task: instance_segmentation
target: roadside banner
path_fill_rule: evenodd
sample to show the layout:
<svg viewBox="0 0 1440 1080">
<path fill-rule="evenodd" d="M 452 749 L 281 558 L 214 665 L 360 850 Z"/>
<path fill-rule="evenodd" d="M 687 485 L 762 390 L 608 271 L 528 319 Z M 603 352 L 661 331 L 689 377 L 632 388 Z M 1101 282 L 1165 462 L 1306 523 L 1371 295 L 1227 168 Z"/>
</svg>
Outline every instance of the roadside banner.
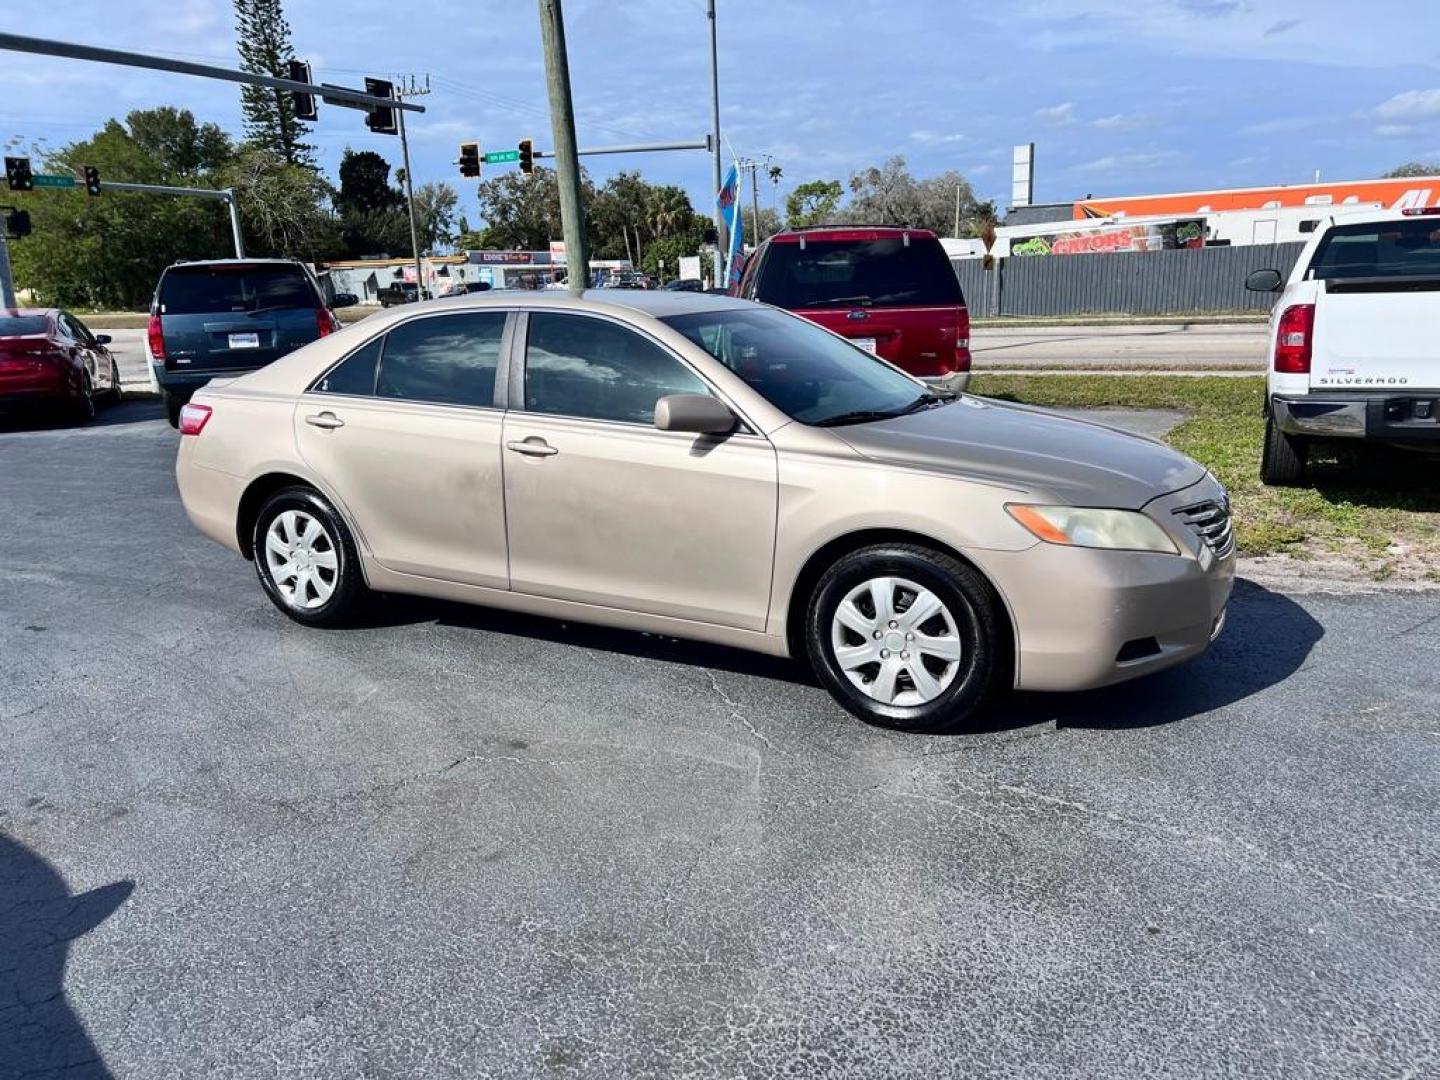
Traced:
<svg viewBox="0 0 1440 1080">
<path fill-rule="evenodd" d="M 741 268 L 738 256 L 743 249 L 743 227 L 738 200 L 739 176 L 737 165 L 732 164 L 717 195 L 717 203 L 729 235 L 729 243 L 725 271 L 725 281 L 727 285 L 734 285 L 739 279 Z"/>
</svg>

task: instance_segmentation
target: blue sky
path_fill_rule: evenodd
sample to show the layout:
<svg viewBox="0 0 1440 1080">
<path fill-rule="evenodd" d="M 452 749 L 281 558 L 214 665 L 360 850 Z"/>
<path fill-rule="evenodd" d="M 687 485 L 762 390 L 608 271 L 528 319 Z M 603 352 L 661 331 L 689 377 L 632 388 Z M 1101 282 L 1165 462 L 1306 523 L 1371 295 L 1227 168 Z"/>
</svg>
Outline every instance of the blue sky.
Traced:
<svg viewBox="0 0 1440 1080">
<path fill-rule="evenodd" d="M 795 182 L 836 177 L 900 153 L 919 176 L 955 167 L 971 179 L 981 196 L 1006 200 L 1011 146 L 1035 141 L 1039 200 L 1256 184 L 1370 177 L 1407 160 L 1440 161 L 1440 0 L 719 0 L 722 132 L 736 154 L 771 155 L 785 169 L 779 197 Z M 296 54 L 312 60 L 319 80 L 359 85 L 364 74 L 430 73 L 429 111 L 411 124 L 416 179 L 450 179 L 474 220 L 473 188 L 451 164 L 461 139 L 477 138 L 485 149 L 512 147 L 524 135 L 550 146 L 536 7 L 532 0 L 288 0 Z M 706 22 L 703 0 L 565 0 L 572 74 L 581 145 L 700 138 L 709 125 Z M 238 87 L 184 77 L 0 52 L 0 138 L 63 144 L 134 108 L 175 103 L 239 132 Z M 8 31 L 232 64 L 232 6 L 225 0 L 171 0 L 127 3 L 68 0 L 62 5 L 12 4 L 0 23 Z M 703 151 L 588 159 L 594 177 L 637 165 L 652 180 L 682 184 L 704 210 L 711 173 Z M 324 106 L 312 139 L 331 173 L 344 147 L 374 148 L 398 163 L 398 140 L 366 132 L 359 112 Z"/>
</svg>

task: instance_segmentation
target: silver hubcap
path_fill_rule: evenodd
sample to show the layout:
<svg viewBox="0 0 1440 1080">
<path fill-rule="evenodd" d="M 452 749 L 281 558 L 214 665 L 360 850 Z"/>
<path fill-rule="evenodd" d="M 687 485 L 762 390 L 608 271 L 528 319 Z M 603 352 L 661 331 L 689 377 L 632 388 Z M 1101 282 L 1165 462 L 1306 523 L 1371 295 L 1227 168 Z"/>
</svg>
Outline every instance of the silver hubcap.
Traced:
<svg viewBox="0 0 1440 1080">
<path fill-rule="evenodd" d="M 850 591 L 840 603 L 832 621 L 832 647 L 838 664 L 851 683 L 871 698 L 887 705 L 916 706 L 934 700 L 952 683 L 959 669 L 963 651 L 953 616 L 937 595 L 914 582 L 899 577 L 884 577 L 868 580 Z"/>
<path fill-rule="evenodd" d="M 335 591 L 338 574 L 338 560 L 335 543 L 319 520 L 304 511 L 286 510 L 273 520 L 265 536 L 265 560 L 271 577 L 285 602 L 297 610 L 313 609 L 324 605 Z"/>
</svg>

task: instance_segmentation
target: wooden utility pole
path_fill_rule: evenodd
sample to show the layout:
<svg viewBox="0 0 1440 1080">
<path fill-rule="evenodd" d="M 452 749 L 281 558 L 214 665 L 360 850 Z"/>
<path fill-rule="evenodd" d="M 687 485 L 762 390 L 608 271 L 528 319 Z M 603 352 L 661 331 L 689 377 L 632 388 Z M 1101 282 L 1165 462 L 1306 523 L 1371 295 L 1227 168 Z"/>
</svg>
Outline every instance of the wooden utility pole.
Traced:
<svg viewBox="0 0 1440 1080">
<path fill-rule="evenodd" d="M 571 295 L 581 296 L 588 284 L 589 259 L 576 139 L 573 104 L 569 75 L 561 0 L 539 0 L 540 25 L 545 58 L 563 236 L 566 248 L 567 284 Z"/>
</svg>

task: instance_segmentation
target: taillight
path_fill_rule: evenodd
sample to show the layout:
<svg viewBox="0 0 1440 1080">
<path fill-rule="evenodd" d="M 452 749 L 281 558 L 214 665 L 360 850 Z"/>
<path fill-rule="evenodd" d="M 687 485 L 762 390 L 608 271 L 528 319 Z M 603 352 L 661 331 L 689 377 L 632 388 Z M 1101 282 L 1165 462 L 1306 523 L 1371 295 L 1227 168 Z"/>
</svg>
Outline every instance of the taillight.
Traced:
<svg viewBox="0 0 1440 1080">
<path fill-rule="evenodd" d="M 1308 374 L 1311 369 L 1315 304 L 1299 304 L 1285 308 L 1278 321 L 1274 368 L 1277 373 Z"/>
<path fill-rule="evenodd" d="M 972 360 L 970 346 L 970 320 L 967 308 L 961 308 L 959 314 L 957 325 L 957 334 L 955 342 L 955 371 L 970 371 Z"/>
<path fill-rule="evenodd" d="M 192 403 L 187 403 L 180 409 L 179 420 L 179 431 L 182 436 L 198 436 L 206 425 L 212 414 L 212 408 L 207 405 Z"/>
<path fill-rule="evenodd" d="M 149 349 L 153 358 L 162 362 L 165 358 L 165 349 L 161 319 L 158 314 L 151 314 L 147 326 L 147 336 Z"/>
<path fill-rule="evenodd" d="M 339 330 L 341 326 L 338 320 L 329 309 L 322 307 L 316 309 L 316 315 L 318 336 L 322 337 Z"/>
</svg>

